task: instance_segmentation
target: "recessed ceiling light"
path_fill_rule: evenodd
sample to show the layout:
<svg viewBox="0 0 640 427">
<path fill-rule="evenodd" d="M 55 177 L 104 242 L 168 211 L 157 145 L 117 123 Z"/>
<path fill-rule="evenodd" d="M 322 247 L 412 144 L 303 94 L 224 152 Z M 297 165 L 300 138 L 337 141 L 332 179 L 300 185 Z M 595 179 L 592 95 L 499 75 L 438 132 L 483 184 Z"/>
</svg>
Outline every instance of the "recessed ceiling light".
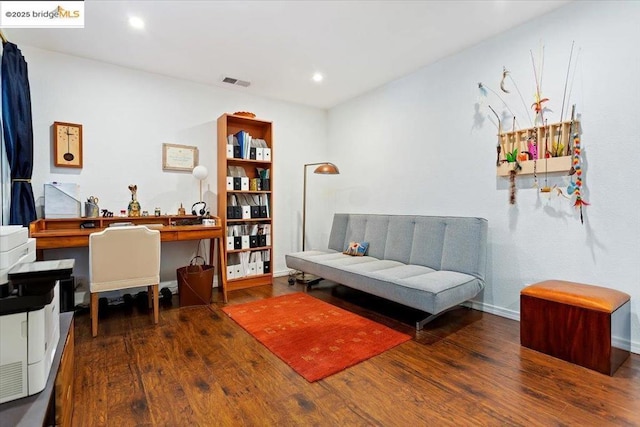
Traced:
<svg viewBox="0 0 640 427">
<path fill-rule="evenodd" d="M 133 16 L 129 18 L 129 25 L 134 28 L 138 29 L 142 29 L 145 27 L 145 23 L 144 22 L 141 18 Z"/>
<path fill-rule="evenodd" d="M 323 76 L 321 73 L 317 72 L 313 74 L 312 79 L 314 82 L 318 83 L 322 81 L 324 77 Z"/>
</svg>

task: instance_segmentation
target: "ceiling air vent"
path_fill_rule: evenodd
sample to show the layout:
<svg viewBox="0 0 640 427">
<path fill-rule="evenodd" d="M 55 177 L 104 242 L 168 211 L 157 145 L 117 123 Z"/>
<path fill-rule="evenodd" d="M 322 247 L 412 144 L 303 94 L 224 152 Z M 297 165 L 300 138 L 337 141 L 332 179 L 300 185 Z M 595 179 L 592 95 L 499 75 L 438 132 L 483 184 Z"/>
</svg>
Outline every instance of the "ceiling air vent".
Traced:
<svg viewBox="0 0 640 427">
<path fill-rule="evenodd" d="M 250 82 L 237 79 L 229 77 L 223 77 L 222 82 L 240 86 L 244 87 L 248 87 L 251 83 Z"/>
</svg>

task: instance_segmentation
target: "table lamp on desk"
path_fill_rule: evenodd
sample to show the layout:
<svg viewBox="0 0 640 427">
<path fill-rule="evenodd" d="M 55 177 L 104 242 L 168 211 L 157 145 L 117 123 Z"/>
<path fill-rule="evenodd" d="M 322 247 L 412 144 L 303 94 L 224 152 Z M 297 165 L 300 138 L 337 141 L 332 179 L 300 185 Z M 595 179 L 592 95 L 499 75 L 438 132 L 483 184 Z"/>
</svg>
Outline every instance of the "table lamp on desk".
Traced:
<svg viewBox="0 0 640 427">
<path fill-rule="evenodd" d="M 208 226 L 216 226 L 216 221 L 215 217 L 211 217 L 206 203 L 203 199 L 202 186 L 202 181 L 207 178 L 208 174 L 208 170 L 203 165 L 198 165 L 193 169 L 192 173 L 195 178 L 199 180 L 199 197 L 200 197 L 199 201 L 193 204 L 191 213 L 200 217 L 202 217 L 202 224 Z"/>
<path fill-rule="evenodd" d="M 192 215 L 203 216 L 207 213 L 207 205 L 203 200 L 202 185 L 202 181 L 207 178 L 208 174 L 207 168 L 201 165 L 199 165 L 193 168 L 192 174 L 199 182 L 199 201 L 198 201 L 192 205 Z"/>
</svg>

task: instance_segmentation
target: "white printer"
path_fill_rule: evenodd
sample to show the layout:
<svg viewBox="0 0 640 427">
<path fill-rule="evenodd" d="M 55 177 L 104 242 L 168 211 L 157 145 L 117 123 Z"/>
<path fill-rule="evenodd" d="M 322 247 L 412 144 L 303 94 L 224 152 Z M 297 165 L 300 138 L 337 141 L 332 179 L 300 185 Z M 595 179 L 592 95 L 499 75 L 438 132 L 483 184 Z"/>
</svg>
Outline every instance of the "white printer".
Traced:
<svg viewBox="0 0 640 427">
<path fill-rule="evenodd" d="M 0 404 L 40 392 L 44 389 L 54 357 L 59 337 L 59 287 L 58 280 L 71 276 L 74 260 L 66 260 L 35 262 L 35 239 L 28 238 L 28 230 L 21 226 L 0 226 Z"/>
<path fill-rule="evenodd" d="M 0 297 L 4 297 L 3 288 L 6 293 L 6 287 L 4 287 L 8 282 L 7 272 L 17 263 L 32 262 L 36 260 L 36 239 L 29 238 L 28 228 L 18 225 L 10 225 L 8 226 L 0 226 Z"/>
</svg>

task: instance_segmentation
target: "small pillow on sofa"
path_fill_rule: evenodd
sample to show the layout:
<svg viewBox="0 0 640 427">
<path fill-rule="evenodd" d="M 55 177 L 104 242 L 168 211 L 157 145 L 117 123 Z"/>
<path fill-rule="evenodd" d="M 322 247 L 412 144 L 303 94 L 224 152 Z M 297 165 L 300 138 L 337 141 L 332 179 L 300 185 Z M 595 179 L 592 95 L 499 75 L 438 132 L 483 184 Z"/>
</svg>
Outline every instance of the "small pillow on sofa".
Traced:
<svg viewBox="0 0 640 427">
<path fill-rule="evenodd" d="M 348 246 L 343 253 L 344 254 L 354 256 L 363 256 L 366 254 L 369 244 L 368 242 L 350 242 Z"/>
</svg>

